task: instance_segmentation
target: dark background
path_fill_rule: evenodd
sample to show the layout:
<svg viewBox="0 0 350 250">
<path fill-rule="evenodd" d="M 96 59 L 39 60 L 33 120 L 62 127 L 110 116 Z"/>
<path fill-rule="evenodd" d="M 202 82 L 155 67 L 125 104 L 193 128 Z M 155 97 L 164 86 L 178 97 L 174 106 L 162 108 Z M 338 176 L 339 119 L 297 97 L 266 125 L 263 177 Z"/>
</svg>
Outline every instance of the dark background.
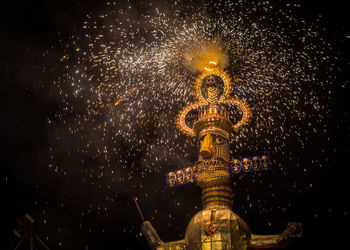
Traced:
<svg viewBox="0 0 350 250">
<path fill-rule="evenodd" d="M 141 221 L 131 196 L 119 197 L 126 204 L 120 207 L 120 214 L 127 217 L 88 216 L 81 222 L 81 209 L 74 206 L 68 201 L 69 194 L 61 193 L 62 185 L 70 185 L 64 182 L 43 164 L 47 142 L 45 135 L 49 129 L 47 125 L 47 114 L 58 108 L 55 100 L 49 101 L 34 93 L 28 94 L 31 85 L 39 81 L 35 65 L 43 63 L 43 53 L 59 44 L 58 39 L 66 39 L 79 28 L 86 14 L 97 10 L 104 4 L 97 1 L 62 1 L 14 1 L 3 4 L 1 14 L 1 84 L 1 136 L 2 140 L 0 185 L 1 189 L 1 203 L 3 210 L 0 226 L 0 249 L 7 249 L 15 238 L 11 230 L 17 226 L 15 219 L 28 212 L 38 221 L 37 230 L 38 234 L 48 245 L 51 249 L 84 249 L 86 245 L 90 249 L 140 249 L 147 248 L 147 242 L 138 234 Z M 246 218 L 242 216 L 255 232 L 272 233 L 280 231 L 291 218 L 304 224 L 304 236 L 293 244 L 290 249 L 317 249 L 325 246 L 330 249 L 347 248 L 348 227 L 349 179 L 349 128 L 348 105 L 349 87 L 347 82 L 349 78 L 349 49 L 350 33 L 348 29 L 349 15 L 345 1 L 311 1 L 303 2 L 302 14 L 306 19 L 313 20 L 319 15 L 324 16 L 320 24 L 326 28 L 323 34 L 331 44 L 338 58 L 337 67 L 341 71 L 337 73 L 337 81 L 333 87 L 332 119 L 329 123 L 330 133 L 332 140 L 329 152 L 326 152 L 328 159 L 327 167 L 313 172 L 312 180 L 315 188 L 310 191 L 301 189 L 301 194 L 294 197 L 293 202 L 299 205 L 288 210 L 285 216 L 270 214 L 274 221 L 281 221 L 272 228 L 257 225 L 258 217 L 250 216 Z M 174 240 L 182 238 L 177 235 L 170 235 L 172 232 L 161 226 L 161 219 L 154 224 L 163 240 Z M 188 222 L 187 218 L 181 219 L 186 212 L 180 213 L 172 207 L 167 212 L 180 219 L 176 226 L 182 228 L 175 232 L 184 231 Z M 189 199 L 194 203 L 200 204 L 198 189 L 190 192 L 189 187 L 180 187 L 176 193 L 185 197 L 197 196 L 197 200 Z M 45 216 L 51 220 L 45 225 L 41 224 Z M 88 187 L 78 186 L 86 189 L 86 195 L 90 195 Z M 156 207 L 162 203 L 148 205 Z M 192 217 L 194 211 L 188 211 Z M 266 217 L 259 220 L 266 222 Z M 45 75 L 47 81 L 51 76 Z"/>
</svg>

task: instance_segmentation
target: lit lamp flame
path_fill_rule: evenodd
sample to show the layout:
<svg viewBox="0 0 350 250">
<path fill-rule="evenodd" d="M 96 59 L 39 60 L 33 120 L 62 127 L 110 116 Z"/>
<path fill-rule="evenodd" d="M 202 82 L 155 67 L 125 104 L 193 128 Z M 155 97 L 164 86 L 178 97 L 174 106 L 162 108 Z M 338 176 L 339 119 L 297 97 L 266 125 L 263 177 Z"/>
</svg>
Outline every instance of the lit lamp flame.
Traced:
<svg viewBox="0 0 350 250">
<path fill-rule="evenodd" d="M 213 71 L 215 66 L 217 66 L 217 63 L 214 61 L 210 61 L 208 66 L 203 68 L 207 71 Z"/>
</svg>

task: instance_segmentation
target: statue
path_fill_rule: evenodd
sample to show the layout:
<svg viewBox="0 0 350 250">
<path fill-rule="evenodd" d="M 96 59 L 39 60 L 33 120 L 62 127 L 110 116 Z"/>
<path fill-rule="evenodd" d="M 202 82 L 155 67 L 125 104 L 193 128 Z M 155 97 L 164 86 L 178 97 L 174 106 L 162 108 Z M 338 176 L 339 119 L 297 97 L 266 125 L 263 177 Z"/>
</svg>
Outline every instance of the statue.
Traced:
<svg viewBox="0 0 350 250">
<path fill-rule="evenodd" d="M 198 101 L 184 108 L 178 117 L 177 126 L 184 134 L 191 136 L 197 136 L 201 143 L 198 160 L 193 170 L 197 184 L 202 190 L 202 201 L 203 209 L 190 220 L 186 230 L 185 239 L 173 242 L 163 242 L 159 237 L 149 221 L 144 221 L 141 227 L 143 233 L 152 249 L 162 250 L 181 249 L 197 250 L 202 249 L 233 249 L 237 250 L 281 248 L 287 246 L 294 238 L 301 237 L 303 229 L 301 223 L 289 223 L 282 233 L 274 235 L 260 235 L 252 234 L 247 224 L 236 214 L 231 210 L 233 194 L 232 190 L 230 166 L 237 172 L 238 166 L 237 160 L 231 161 L 229 141 L 231 135 L 237 133 L 239 129 L 247 123 L 251 115 L 250 107 L 242 100 L 230 98 L 231 82 L 226 73 L 217 68 L 210 68 L 197 79 L 195 88 Z M 239 107 L 244 115 L 235 125 L 230 120 L 225 109 L 220 106 L 229 103 Z M 204 111 L 194 123 L 192 128 L 187 125 L 185 119 L 190 110 L 204 106 Z M 243 172 L 249 172 L 251 168 L 256 168 L 260 163 L 260 159 L 254 159 L 243 158 L 242 163 Z M 182 183 L 187 175 L 181 171 L 171 176 L 171 185 L 175 178 Z M 263 166 L 267 166 L 267 157 L 261 159 Z"/>
</svg>

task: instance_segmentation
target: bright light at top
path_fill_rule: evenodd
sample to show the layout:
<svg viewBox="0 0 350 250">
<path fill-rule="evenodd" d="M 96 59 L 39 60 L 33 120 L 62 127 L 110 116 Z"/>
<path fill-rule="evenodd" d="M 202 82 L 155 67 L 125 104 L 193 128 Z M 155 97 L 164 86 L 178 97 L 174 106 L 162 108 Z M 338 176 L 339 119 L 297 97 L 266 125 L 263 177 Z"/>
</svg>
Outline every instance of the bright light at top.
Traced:
<svg viewBox="0 0 350 250">
<path fill-rule="evenodd" d="M 217 66 L 217 62 L 213 61 L 210 61 L 208 66 L 203 68 L 207 71 L 213 71 L 215 66 Z"/>
</svg>

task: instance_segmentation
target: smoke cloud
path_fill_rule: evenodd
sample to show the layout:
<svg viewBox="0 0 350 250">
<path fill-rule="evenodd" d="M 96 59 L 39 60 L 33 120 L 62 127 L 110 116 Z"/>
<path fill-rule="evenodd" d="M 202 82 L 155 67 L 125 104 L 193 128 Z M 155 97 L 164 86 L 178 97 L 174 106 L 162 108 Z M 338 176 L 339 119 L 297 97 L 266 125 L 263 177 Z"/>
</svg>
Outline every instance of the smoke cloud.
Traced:
<svg viewBox="0 0 350 250">
<path fill-rule="evenodd" d="M 217 42 L 208 42 L 203 45 L 199 46 L 193 46 L 190 51 L 185 52 L 183 56 L 185 61 L 186 66 L 193 72 L 203 71 L 206 66 L 208 66 L 209 62 L 215 62 L 220 68 L 224 68 L 228 66 L 229 62 L 229 57 L 222 48 L 222 46 Z"/>
</svg>

